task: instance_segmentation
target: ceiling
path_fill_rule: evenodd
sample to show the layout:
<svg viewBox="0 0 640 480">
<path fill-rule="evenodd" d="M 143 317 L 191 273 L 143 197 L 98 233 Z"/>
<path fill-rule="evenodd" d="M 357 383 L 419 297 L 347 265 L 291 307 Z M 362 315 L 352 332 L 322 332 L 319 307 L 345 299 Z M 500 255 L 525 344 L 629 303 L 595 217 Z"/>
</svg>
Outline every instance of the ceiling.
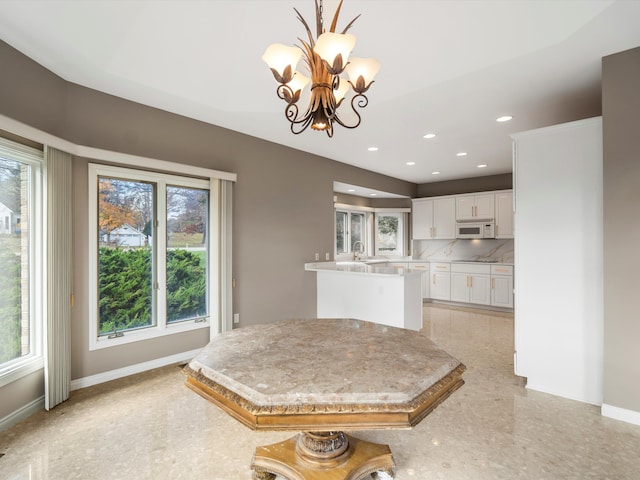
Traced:
<svg viewBox="0 0 640 480">
<path fill-rule="evenodd" d="M 574 0 L 535 1 L 501 0 L 418 1 L 344 0 L 338 31 L 357 15 L 362 14 L 349 31 L 358 37 L 353 55 L 377 58 L 383 66 L 368 94 L 370 103 L 362 112 L 362 125 L 353 131 L 337 126 L 333 138 L 312 130 L 293 136 L 283 113 L 285 104 L 276 97 L 276 82 L 260 57 L 270 43 L 296 44 L 306 33 L 293 10 L 293 6 L 313 25 L 314 5 L 311 0 L 108 1 L 2 0 L 0 4 L 0 38 L 66 80 L 97 90 L 418 184 L 511 172 L 511 133 L 599 115 L 601 57 L 640 45 L 640 1 Z M 329 24 L 338 1 L 324 1 L 325 22 Z M 514 119 L 500 124 L 494 119 L 506 113 Z M 427 140 L 422 136 L 432 131 L 437 137 Z"/>
</svg>

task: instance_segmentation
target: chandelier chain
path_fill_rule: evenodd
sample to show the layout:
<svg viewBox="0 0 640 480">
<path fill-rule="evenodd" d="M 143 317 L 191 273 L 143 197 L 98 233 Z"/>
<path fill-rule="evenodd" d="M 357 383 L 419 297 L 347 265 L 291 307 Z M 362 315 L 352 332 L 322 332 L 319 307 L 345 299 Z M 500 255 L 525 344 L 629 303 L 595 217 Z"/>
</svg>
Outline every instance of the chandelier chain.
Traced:
<svg viewBox="0 0 640 480">
<path fill-rule="evenodd" d="M 319 2 L 319 14 L 320 30 L 321 34 L 324 30 L 323 23 L 323 1 L 321 0 Z"/>
</svg>

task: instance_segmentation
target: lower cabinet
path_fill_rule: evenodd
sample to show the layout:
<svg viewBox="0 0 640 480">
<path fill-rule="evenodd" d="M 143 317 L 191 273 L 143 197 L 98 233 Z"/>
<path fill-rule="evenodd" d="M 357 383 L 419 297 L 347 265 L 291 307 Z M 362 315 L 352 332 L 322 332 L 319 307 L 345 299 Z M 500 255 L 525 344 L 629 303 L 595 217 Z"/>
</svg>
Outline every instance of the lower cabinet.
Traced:
<svg viewBox="0 0 640 480">
<path fill-rule="evenodd" d="M 430 298 L 430 274 L 429 276 L 430 268 L 430 263 L 427 262 L 423 263 L 414 262 L 409 264 L 409 268 L 412 269 L 419 270 L 423 272 L 422 277 L 422 296 L 423 300 Z"/>
<path fill-rule="evenodd" d="M 513 266 L 491 265 L 491 305 L 507 308 L 513 308 L 514 304 L 513 299 Z"/>
<path fill-rule="evenodd" d="M 488 265 L 479 265 L 460 263 L 454 263 L 451 267 L 451 301 L 487 305 L 491 305 L 491 267 Z"/>
<path fill-rule="evenodd" d="M 451 263 L 432 263 L 430 267 L 430 274 L 431 280 L 429 288 L 430 288 L 430 298 L 440 300 L 451 301 Z"/>
</svg>

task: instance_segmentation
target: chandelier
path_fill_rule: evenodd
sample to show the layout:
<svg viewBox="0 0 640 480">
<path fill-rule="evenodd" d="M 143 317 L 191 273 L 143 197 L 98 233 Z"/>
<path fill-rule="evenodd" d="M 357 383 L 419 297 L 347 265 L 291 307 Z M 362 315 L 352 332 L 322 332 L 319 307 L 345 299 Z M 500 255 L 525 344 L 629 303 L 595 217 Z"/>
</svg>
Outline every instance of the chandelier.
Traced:
<svg viewBox="0 0 640 480">
<path fill-rule="evenodd" d="M 325 131 L 329 137 L 333 136 L 334 123 L 350 129 L 358 127 L 362 121 L 358 110 L 367 106 L 369 100 L 365 94 L 373 82 L 373 78 L 380 68 L 380 64 L 375 58 L 348 58 L 356 42 L 356 36 L 346 33 L 360 15 L 356 16 L 344 29 L 341 33 L 335 33 L 338 17 L 342 4 L 340 0 L 328 32 L 324 30 L 322 1 L 315 0 L 317 40 L 313 36 L 311 29 L 298 10 L 294 8 L 298 18 L 305 28 L 308 36 L 308 42 L 298 38 L 302 45 L 292 47 L 280 44 L 269 45 L 262 58 L 270 68 L 278 84 L 277 91 L 278 97 L 286 102 L 285 115 L 291 126 L 292 133 L 300 134 L 310 126 L 314 130 Z M 351 110 L 341 110 L 346 114 L 341 118 L 339 109 L 351 87 L 353 95 L 349 103 Z M 299 107 L 301 97 L 310 81 L 310 99 L 307 108 Z M 302 55 L 311 79 L 295 70 Z M 351 117 L 351 121 L 344 121 L 344 117 Z M 348 76 L 348 80 L 342 77 L 343 72 Z"/>
</svg>

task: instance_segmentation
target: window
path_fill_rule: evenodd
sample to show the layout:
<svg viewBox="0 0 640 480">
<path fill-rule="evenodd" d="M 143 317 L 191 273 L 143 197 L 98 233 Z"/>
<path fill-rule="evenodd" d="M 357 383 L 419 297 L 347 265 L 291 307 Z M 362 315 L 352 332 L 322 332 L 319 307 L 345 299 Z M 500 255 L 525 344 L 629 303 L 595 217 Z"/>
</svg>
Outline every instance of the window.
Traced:
<svg viewBox="0 0 640 480">
<path fill-rule="evenodd" d="M 375 214 L 376 230 L 376 255 L 391 255 L 404 256 L 405 252 L 404 245 L 404 217 L 403 213 L 382 213 L 378 212 Z"/>
<path fill-rule="evenodd" d="M 353 253 L 353 247 L 356 242 L 360 242 L 366 246 L 367 242 L 367 213 L 360 211 L 341 210 L 337 209 L 335 226 L 336 230 L 336 257 Z"/>
<path fill-rule="evenodd" d="M 42 302 L 41 274 L 40 267 L 42 260 L 40 255 L 41 235 L 40 219 L 42 214 L 41 201 L 41 176 L 43 156 L 41 151 L 12 142 L 0 138 L 0 216 L 3 220 L 0 225 L 0 386 L 21 375 L 42 367 L 41 344 L 41 321 L 40 306 Z"/>
<path fill-rule="evenodd" d="M 92 286 L 91 311 L 95 313 L 95 322 L 92 319 L 91 348 L 99 348 L 181 331 L 209 326 L 211 300 L 209 296 L 210 272 L 209 246 L 211 237 L 210 226 L 210 181 L 206 180 L 92 164 L 89 169 L 90 181 L 90 218 L 94 272 L 91 276 Z"/>
<path fill-rule="evenodd" d="M 377 255 L 391 257 L 398 257 L 405 256 L 407 251 L 407 240 L 405 235 L 408 210 L 401 208 L 376 208 L 342 204 L 336 204 L 335 213 L 335 230 L 336 234 L 335 253 L 335 259 L 346 259 L 352 257 L 354 250 L 361 251 L 360 245 L 354 246 L 358 241 L 364 245 L 364 255 Z"/>
</svg>

